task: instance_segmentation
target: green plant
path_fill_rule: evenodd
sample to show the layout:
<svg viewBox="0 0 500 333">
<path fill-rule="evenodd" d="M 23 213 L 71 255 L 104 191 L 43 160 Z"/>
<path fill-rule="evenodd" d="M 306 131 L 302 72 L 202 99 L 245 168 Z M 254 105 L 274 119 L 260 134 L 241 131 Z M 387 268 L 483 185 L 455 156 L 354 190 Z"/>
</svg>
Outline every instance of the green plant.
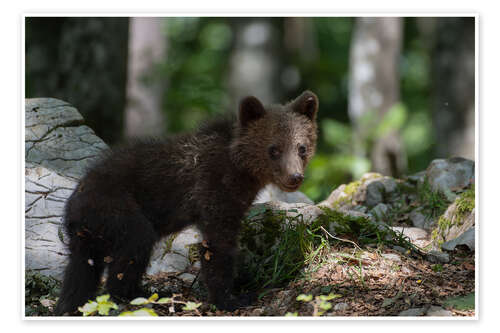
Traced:
<svg viewBox="0 0 500 333">
<path fill-rule="evenodd" d="M 432 218 L 435 218 L 442 215 L 448 206 L 449 202 L 446 197 L 442 192 L 433 190 L 427 179 L 425 179 L 423 183 L 418 190 L 418 200 L 423 208 L 423 213 Z"/>
<path fill-rule="evenodd" d="M 332 308 L 332 304 L 328 301 L 338 298 L 343 297 L 340 295 L 331 293 L 328 295 L 321 295 L 313 297 L 311 294 L 300 294 L 295 300 L 310 304 L 313 308 L 313 316 L 321 316 L 327 311 Z M 285 316 L 297 316 L 298 314 L 297 312 L 293 313 L 288 312 Z"/>
<path fill-rule="evenodd" d="M 182 295 L 175 294 L 170 297 L 159 298 L 158 294 L 156 293 L 147 299 L 142 297 L 136 298 L 130 302 L 131 305 L 135 305 L 137 306 L 141 305 L 154 304 L 170 304 L 169 312 L 175 312 L 175 304 L 183 304 L 182 310 L 187 311 L 194 311 L 198 316 L 202 316 L 198 309 L 202 304 L 189 301 L 186 302 L 181 300 L 175 299 Z M 124 316 L 147 315 L 151 315 L 156 316 L 157 314 L 151 309 L 146 308 L 142 308 L 134 311 L 129 311 L 121 313 L 120 316 Z"/>
<path fill-rule="evenodd" d="M 60 286 L 61 286 L 60 282 L 53 278 L 32 270 L 27 270 L 25 274 L 25 316 L 40 315 L 50 315 L 50 307 L 43 304 L 53 303 L 59 294 Z"/>
<path fill-rule="evenodd" d="M 97 297 L 95 301 L 89 300 L 84 306 L 78 307 L 78 311 L 79 311 L 85 316 L 89 316 L 97 314 L 103 316 L 108 316 L 111 309 L 117 310 L 119 305 L 109 300 L 110 296 L 109 294 L 105 294 Z"/>
</svg>

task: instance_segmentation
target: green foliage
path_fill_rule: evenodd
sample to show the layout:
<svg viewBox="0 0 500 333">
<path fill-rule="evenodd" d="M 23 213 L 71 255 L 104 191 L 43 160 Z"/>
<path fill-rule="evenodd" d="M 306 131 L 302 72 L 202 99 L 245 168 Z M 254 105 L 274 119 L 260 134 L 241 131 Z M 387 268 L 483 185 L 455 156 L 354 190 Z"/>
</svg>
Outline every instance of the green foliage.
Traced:
<svg viewBox="0 0 500 333">
<path fill-rule="evenodd" d="M 295 300 L 311 304 L 313 308 L 313 316 L 321 316 L 327 311 L 332 308 L 332 304 L 329 301 L 343 296 L 331 293 L 328 295 L 323 295 L 315 296 L 313 301 L 313 296 L 310 294 L 300 294 Z M 292 313 L 288 312 L 285 316 L 298 316 L 298 312 Z"/>
<path fill-rule="evenodd" d="M 25 273 L 25 316 L 40 315 L 48 315 L 50 310 L 46 307 L 41 305 L 39 301 L 47 299 L 54 300 L 59 294 L 61 285 L 60 282 L 53 278 L 32 270 L 27 270 Z"/>
<path fill-rule="evenodd" d="M 471 212 L 475 207 L 475 187 L 476 186 L 472 185 L 471 189 L 464 191 L 459 197 L 456 202 L 457 206 L 458 213 L 462 216 Z"/>
<path fill-rule="evenodd" d="M 168 51 L 168 60 L 161 69 L 162 75 L 169 78 L 169 86 L 164 97 L 169 129 L 170 132 L 177 132 L 194 128 L 202 120 L 213 114 L 224 112 L 230 102 L 227 90 L 224 84 L 226 75 L 229 68 L 228 61 L 233 36 L 228 18 L 211 18 L 177 17 L 167 19 Z"/>
<path fill-rule="evenodd" d="M 426 179 L 425 179 L 423 183 L 418 190 L 418 199 L 423 210 L 424 214 L 428 215 L 429 217 L 434 218 L 442 215 L 448 206 L 449 202 L 446 197 L 442 192 L 438 191 L 434 191 Z"/>
<path fill-rule="evenodd" d="M 142 317 L 147 316 L 158 316 L 154 310 L 152 309 L 146 308 L 142 308 L 137 310 L 131 311 L 125 311 L 119 314 L 119 316 L 138 316 Z"/>
<path fill-rule="evenodd" d="M 81 307 L 78 307 L 78 311 L 79 311 L 85 316 L 89 316 L 97 314 L 103 316 L 108 316 L 111 309 L 117 310 L 119 305 L 109 300 L 110 296 L 109 294 L 105 294 L 97 297 L 95 301 L 91 300 Z"/>
</svg>

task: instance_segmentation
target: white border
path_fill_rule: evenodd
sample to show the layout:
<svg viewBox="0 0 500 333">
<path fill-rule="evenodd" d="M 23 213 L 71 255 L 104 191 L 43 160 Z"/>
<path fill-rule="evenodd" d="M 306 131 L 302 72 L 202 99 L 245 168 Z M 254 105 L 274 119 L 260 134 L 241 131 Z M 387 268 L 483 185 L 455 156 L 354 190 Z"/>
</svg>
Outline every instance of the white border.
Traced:
<svg viewBox="0 0 500 333">
<path fill-rule="evenodd" d="M 24 112 L 25 108 L 24 92 L 25 88 L 25 17 L 67 16 L 84 17 L 88 16 L 101 17 L 129 17 L 133 16 L 170 17 L 184 16 L 207 17 L 219 16 L 224 17 L 285 17 L 292 16 L 315 17 L 360 17 L 364 16 L 377 17 L 451 17 L 458 16 L 475 18 L 475 156 L 476 164 L 479 165 L 479 58 L 479 14 L 470 12 L 438 13 L 410 13 L 406 12 L 388 13 L 344 13 L 322 12 L 275 12 L 271 11 L 259 12 L 247 12 L 243 13 L 231 11 L 225 12 L 216 11 L 212 12 L 196 13 L 180 11 L 161 14 L 157 12 L 133 13 L 79 12 L 45 12 L 40 11 L 21 14 L 21 37 L 20 41 L 21 47 L 21 110 L 20 117 L 21 129 L 20 152 L 24 152 L 25 122 Z M 479 212 L 476 208 L 475 221 L 476 226 L 475 279 L 475 317 L 469 317 L 200 317 L 149 317 L 145 318 L 135 317 L 30 317 L 25 316 L 25 305 L 24 301 L 25 291 L 23 283 L 19 285 L 21 292 L 21 319 L 28 321 L 117 321 L 159 321 L 178 321 L 201 321 L 235 320 L 278 321 L 286 320 L 298 321 L 309 320 L 320 321 L 356 320 L 393 321 L 458 321 L 462 320 L 469 321 L 479 319 L 479 247 Z M 25 161 L 24 156 L 21 160 L 21 190 L 19 194 L 21 198 L 20 208 L 22 224 L 20 225 L 22 246 L 21 251 L 21 269 L 22 281 L 24 282 L 25 266 L 25 223 L 24 219 L 25 195 L 25 184 L 24 179 Z M 476 203 L 479 203 L 479 169 L 476 165 L 475 171 L 476 187 Z"/>
</svg>

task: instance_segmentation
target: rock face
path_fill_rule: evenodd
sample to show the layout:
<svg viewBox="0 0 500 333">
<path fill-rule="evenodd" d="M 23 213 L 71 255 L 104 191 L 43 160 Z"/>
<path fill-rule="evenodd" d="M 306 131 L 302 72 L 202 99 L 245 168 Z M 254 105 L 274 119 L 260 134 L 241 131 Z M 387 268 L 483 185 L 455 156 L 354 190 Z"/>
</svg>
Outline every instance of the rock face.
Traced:
<svg viewBox="0 0 500 333">
<path fill-rule="evenodd" d="M 457 158 L 451 158 L 447 160 L 439 159 L 432 161 L 426 171 L 426 177 L 430 185 L 434 191 L 441 191 L 451 202 L 456 196 L 452 193 L 457 190 L 465 188 L 474 182 L 474 162 L 470 160 L 456 157 Z"/>
<path fill-rule="evenodd" d="M 103 149 L 107 148 L 106 144 L 96 136 L 92 130 L 83 124 L 83 119 L 76 109 L 67 103 L 56 99 L 40 99 L 26 99 L 25 136 L 25 258 L 26 269 L 32 269 L 44 274 L 60 279 L 65 266 L 67 254 L 61 225 L 65 201 L 72 192 L 78 179 L 84 174 L 85 168 L 89 166 Z"/>
</svg>

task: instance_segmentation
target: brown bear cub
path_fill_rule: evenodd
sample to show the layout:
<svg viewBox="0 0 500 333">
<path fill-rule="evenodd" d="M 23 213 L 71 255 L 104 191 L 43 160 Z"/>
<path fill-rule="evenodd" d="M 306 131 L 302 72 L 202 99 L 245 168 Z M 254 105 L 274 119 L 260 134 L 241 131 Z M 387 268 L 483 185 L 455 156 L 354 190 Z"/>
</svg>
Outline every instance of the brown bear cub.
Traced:
<svg viewBox="0 0 500 333">
<path fill-rule="evenodd" d="M 248 297 L 233 295 L 233 271 L 241 220 L 257 194 L 266 184 L 273 183 L 285 191 L 295 191 L 302 184 L 305 167 L 314 153 L 317 135 L 316 115 L 318 108 L 318 99 L 314 93 L 307 91 L 286 105 L 273 105 L 265 108 L 256 97 L 246 97 L 240 102 L 238 118 L 229 117 L 206 124 L 194 133 L 181 135 L 162 141 L 141 142 L 111 151 L 88 171 L 66 203 L 64 222 L 65 230 L 69 238 L 69 262 L 66 268 L 61 294 L 56 309 L 56 314 L 73 313 L 82 305 L 94 297 L 104 268 L 108 266 L 107 290 L 113 297 L 130 298 L 139 296 L 141 278 L 148 264 L 153 246 L 162 237 L 194 224 L 198 227 L 204 239 L 201 256 L 203 280 L 208 290 L 209 301 L 220 309 L 233 310 L 237 307 L 248 305 Z"/>
</svg>

